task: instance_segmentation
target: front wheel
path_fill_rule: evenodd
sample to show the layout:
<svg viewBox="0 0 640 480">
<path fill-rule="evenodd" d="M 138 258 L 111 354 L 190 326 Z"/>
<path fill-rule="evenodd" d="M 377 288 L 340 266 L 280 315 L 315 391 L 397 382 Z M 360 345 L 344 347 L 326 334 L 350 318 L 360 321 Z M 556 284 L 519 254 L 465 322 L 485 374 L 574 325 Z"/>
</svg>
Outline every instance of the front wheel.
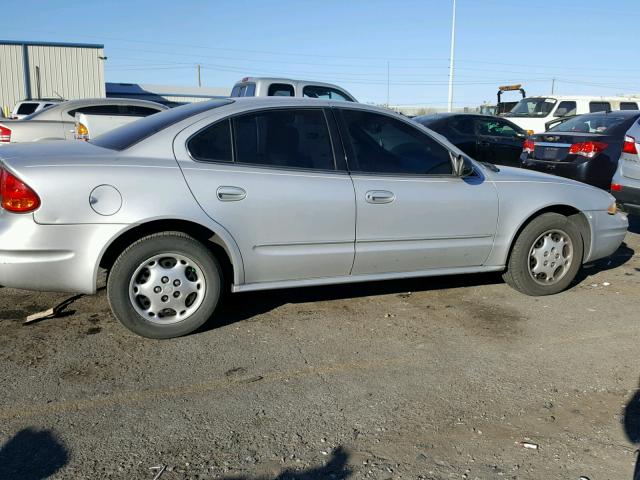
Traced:
<svg viewBox="0 0 640 480">
<path fill-rule="evenodd" d="M 202 243 L 190 236 L 180 232 L 162 232 L 145 237 L 132 244 L 118 257 L 109 274 L 107 285 L 107 296 L 114 315 L 125 327 L 142 336 L 156 339 L 177 337 L 193 332 L 212 316 L 220 297 L 222 278 L 220 266 L 213 255 Z"/>
<path fill-rule="evenodd" d="M 583 239 L 578 229 L 570 219 L 563 215 L 555 213 L 545 213 L 532 220 L 522 231 L 515 241 L 503 278 L 511 287 L 525 294 L 533 296 L 540 296 L 558 293 L 566 289 L 574 279 L 581 265 L 583 257 Z"/>
</svg>

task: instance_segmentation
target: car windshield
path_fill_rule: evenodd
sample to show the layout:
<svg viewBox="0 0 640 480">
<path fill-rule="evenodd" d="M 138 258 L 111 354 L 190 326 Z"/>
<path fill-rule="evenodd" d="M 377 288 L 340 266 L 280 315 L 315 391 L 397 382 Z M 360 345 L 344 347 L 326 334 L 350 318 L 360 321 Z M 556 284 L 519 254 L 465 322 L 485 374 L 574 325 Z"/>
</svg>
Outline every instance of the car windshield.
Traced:
<svg viewBox="0 0 640 480">
<path fill-rule="evenodd" d="M 90 143 L 101 147 L 119 151 L 124 150 L 160 131 L 172 125 L 190 117 L 221 106 L 233 103 L 233 100 L 223 99 L 189 104 L 160 112 L 146 117 L 108 132 L 90 141 Z"/>
<path fill-rule="evenodd" d="M 559 124 L 554 126 L 547 131 L 552 132 L 570 132 L 583 133 L 606 134 L 610 133 L 618 127 L 632 120 L 631 116 L 610 114 L 597 114 L 595 115 L 581 115 L 567 120 Z"/>
<path fill-rule="evenodd" d="M 557 101 L 552 98 L 525 98 L 516 104 L 510 112 L 506 116 L 510 117 L 512 116 L 517 117 L 545 117 L 551 112 Z"/>
</svg>

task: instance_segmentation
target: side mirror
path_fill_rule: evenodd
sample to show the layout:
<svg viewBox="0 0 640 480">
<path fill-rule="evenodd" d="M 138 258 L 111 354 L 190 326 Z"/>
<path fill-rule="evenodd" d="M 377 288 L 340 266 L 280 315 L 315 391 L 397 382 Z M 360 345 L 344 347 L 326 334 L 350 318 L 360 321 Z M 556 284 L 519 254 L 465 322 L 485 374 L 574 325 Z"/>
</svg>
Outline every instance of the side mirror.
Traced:
<svg viewBox="0 0 640 480">
<path fill-rule="evenodd" d="M 473 168 L 471 164 L 465 160 L 464 156 L 450 151 L 451 162 L 452 160 L 453 171 L 454 175 L 460 177 L 465 177 L 473 173 Z"/>
</svg>

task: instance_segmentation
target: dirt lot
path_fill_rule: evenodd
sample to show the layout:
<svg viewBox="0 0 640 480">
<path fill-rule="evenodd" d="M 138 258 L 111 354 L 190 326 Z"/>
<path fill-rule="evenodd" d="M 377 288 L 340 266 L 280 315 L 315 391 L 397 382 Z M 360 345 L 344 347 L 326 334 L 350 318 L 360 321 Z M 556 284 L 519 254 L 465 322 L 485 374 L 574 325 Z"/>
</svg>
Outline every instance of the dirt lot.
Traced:
<svg viewBox="0 0 640 480">
<path fill-rule="evenodd" d="M 640 437 L 639 355 L 640 313 L 640 222 L 635 223 L 616 256 L 583 271 L 578 283 L 569 291 L 553 297 L 529 298 L 514 292 L 495 274 L 235 295 L 228 299 L 216 323 L 194 335 L 177 340 L 153 341 L 131 335 L 111 317 L 104 293 L 74 300 L 68 316 L 22 326 L 26 315 L 50 307 L 69 296 L 0 289 L 0 478 L 113 478 L 169 480 L 187 478 L 264 479 L 407 479 L 501 479 L 633 479 Z M 525 448 L 517 442 L 529 442 L 539 448 Z"/>
</svg>

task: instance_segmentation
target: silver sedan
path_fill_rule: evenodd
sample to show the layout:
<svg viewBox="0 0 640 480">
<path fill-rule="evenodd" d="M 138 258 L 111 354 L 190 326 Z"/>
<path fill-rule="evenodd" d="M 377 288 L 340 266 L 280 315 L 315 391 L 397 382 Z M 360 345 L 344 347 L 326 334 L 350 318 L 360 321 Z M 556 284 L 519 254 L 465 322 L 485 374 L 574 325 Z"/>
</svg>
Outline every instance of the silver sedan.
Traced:
<svg viewBox="0 0 640 480">
<path fill-rule="evenodd" d="M 528 296 L 559 293 L 571 284 L 582 264 L 610 255 L 622 243 L 628 224 L 625 215 L 618 213 L 611 194 L 574 181 L 524 170 L 479 163 L 469 158 L 439 135 L 385 109 L 365 105 L 307 99 L 264 99 L 215 100 L 180 107 L 134 122 L 91 141 L 23 144 L 0 149 L 1 173 L 0 246 L 0 284 L 17 288 L 94 293 L 100 267 L 108 270 L 107 295 L 114 314 L 129 329 L 148 338 L 169 338 L 193 332 L 213 315 L 224 287 L 234 292 L 476 272 L 503 271 L 506 282 Z"/>
</svg>

